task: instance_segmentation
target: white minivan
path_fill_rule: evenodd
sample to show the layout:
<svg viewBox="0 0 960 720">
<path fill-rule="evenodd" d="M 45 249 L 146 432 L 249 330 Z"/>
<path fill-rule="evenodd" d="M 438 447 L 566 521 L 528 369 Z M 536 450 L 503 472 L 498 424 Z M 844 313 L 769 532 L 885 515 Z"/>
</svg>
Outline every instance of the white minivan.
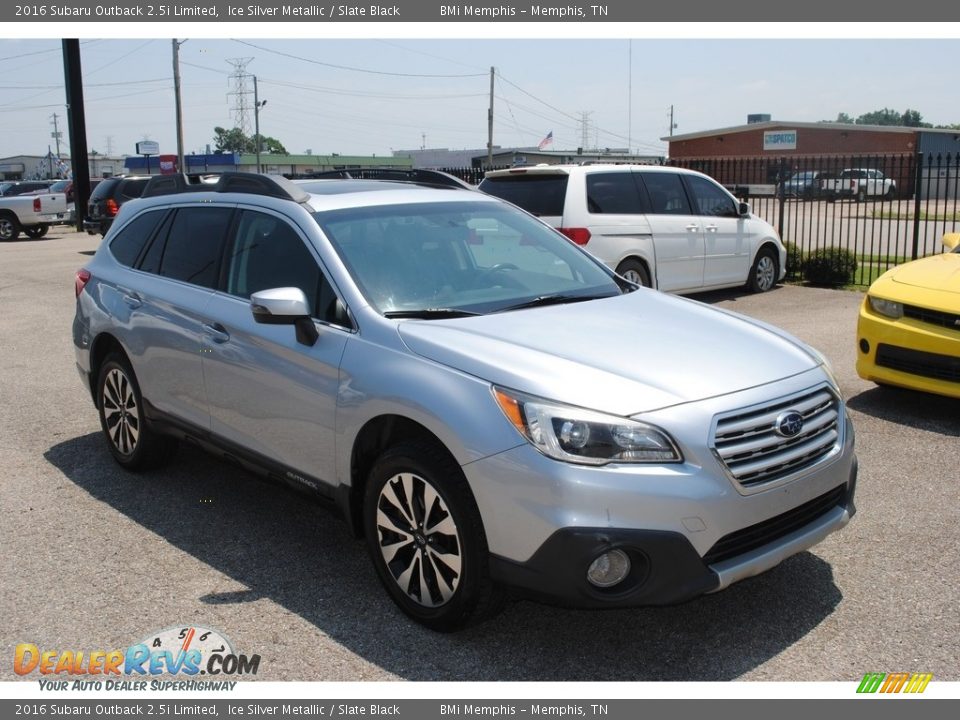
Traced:
<svg viewBox="0 0 960 720">
<path fill-rule="evenodd" d="M 513 168 L 488 172 L 478 189 L 509 201 L 537 216 L 586 249 L 612 269 L 632 282 L 676 294 L 743 285 L 756 292 L 770 291 L 785 274 L 786 251 L 774 227 L 751 213 L 748 203 L 740 202 L 711 178 L 695 171 L 661 166 L 631 165 L 557 165 Z"/>
</svg>

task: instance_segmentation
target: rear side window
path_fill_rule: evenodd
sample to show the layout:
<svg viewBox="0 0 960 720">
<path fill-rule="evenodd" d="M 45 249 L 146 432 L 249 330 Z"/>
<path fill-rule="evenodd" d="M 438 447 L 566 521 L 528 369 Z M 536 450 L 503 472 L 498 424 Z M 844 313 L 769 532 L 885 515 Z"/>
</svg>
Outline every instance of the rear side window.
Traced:
<svg viewBox="0 0 960 720">
<path fill-rule="evenodd" d="M 119 192 L 122 198 L 127 199 L 139 198 L 142 194 L 149 180 L 145 178 L 140 179 L 127 179 L 122 181 Z"/>
<path fill-rule="evenodd" d="M 563 216 L 564 204 L 568 179 L 567 174 L 519 174 L 484 179 L 478 187 L 481 191 L 508 201 L 534 215 L 541 216 Z"/>
<path fill-rule="evenodd" d="M 692 214 L 679 174 L 670 172 L 649 172 L 642 174 L 642 182 L 645 186 L 650 200 L 651 212 L 657 214 L 672 214 L 687 215 Z"/>
<path fill-rule="evenodd" d="M 204 287 L 215 288 L 218 282 L 220 261 L 224 240 L 232 212 L 231 208 L 213 207 L 179 208 L 172 222 L 159 266 L 159 274 L 168 277 Z"/>
<path fill-rule="evenodd" d="M 709 180 L 698 176 L 686 176 L 685 179 L 691 191 L 697 214 L 718 217 L 737 217 L 739 213 L 736 203 L 726 192 Z"/>
<path fill-rule="evenodd" d="M 632 172 L 613 172 L 611 173 L 591 173 L 586 176 L 587 208 L 591 214 L 642 214 L 650 211 L 638 188 Z"/>
<path fill-rule="evenodd" d="M 154 232 L 164 214 L 164 211 L 154 211 L 141 214 L 127 225 L 113 239 L 110 244 L 110 251 L 117 260 L 124 265 L 132 267 L 146 244 Z"/>
</svg>

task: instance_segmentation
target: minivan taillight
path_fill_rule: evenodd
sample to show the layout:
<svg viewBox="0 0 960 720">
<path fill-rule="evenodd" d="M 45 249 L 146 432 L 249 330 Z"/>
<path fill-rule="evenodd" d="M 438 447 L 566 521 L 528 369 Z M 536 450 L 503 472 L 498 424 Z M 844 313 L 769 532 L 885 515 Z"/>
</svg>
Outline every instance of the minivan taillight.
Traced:
<svg viewBox="0 0 960 720">
<path fill-rule="evenodd" d="M 84 289 L 91 276 L 90 272 L 84 268 L 82 268 L 75 273 L 75 292 L 77 299 Z"/>
<path fill-rule="evenodd" d="M 33 201 L 33 212 L 37 213 L 41 212 L 41 201 L 39 197 L 35 197 Z"/>
<path fill-rule="evenodd" d="M 112 217 L 117 215 L 119 208 L 119 206 L 113 198 L 108 198 L 105 202 L 105 206 L 106 214 Z"/>
<path fill-rule="evenodd" d="M 562 227 L 558 230 L 573 242 L 578 245 L 584 246 L 588 243 L 591 237 L 590 231 L 586 228 L 566 228 Z"/>
</svg>

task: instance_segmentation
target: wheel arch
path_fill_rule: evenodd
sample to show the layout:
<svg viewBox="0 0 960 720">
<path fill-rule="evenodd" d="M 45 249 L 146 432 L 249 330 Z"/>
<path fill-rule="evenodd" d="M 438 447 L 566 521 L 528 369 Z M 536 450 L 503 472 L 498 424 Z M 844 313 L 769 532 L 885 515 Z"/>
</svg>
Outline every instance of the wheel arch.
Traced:
<svg viewBox="0 0 960 720">
<path fill-rule="evenodd" d="M 402 442 L 417 440 L 430 442 L 447 454 L 454 463 L 459 464 L 455 456 L 437 435 L 424 425 L 410 418 L 396 414 L 385 414 L 370 419 L 363 426 L 354 439 L 350 457 L 350 485 L 342 485 L 338 497 L 338 504 L 355 537 L 360 538 L 364 536 L 362 511 L 364 495 L 369 472 L 381 454 L 388 448 Z"/>
<path fill-rule="evenodd" d="M 652 289 L 657 287 L 657 276 L 655 270 L 655 264 L 649 260 L 644 255 L 635 253 L 630 253 L 619 260 L 614 269 L 616 272 L 624 263 L 631 262 L 636 262 L 642 265 L 645 269 L 650 280 Z"/>
<path fill-rule="evenodd" d="M 96 389 L 101 367 L 108 356 L 116 352 L 121 354 L 129 360 L 129 356 L 122 344 L 115 336 L 107 332 L 98 334 L 91 344 L 90 351 L 90 361 L 89 388 L 95 404 L 97 404 Z"/>
</svg>

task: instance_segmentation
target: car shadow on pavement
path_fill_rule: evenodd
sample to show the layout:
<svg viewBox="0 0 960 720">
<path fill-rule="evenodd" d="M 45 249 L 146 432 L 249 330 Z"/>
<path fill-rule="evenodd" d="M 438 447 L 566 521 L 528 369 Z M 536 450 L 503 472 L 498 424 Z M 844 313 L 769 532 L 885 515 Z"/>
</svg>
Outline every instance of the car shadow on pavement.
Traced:
<svg viewBox="0 0 960 720">
<path fill-rule="evenodd" d="M 828 563 L 808 552 L 792 557 L 768 573 L 679 606 L 600 611 L 577 611 L 519 601 L 510 603 L 501 615 L 460 633 L 444 635 L 424 629 L 401 614 L 380 587 L 362 542 L 354 539 L 343 521 L 322 507 L 190 447 L 181 447 L 179 454 L 165 469 L 137 475 L 128 474 L 113 462 L 98 432 L 53 445 L 44 456 L 79 488 L 167 542 L 244 586 L 244 590 L 199 595 L 184 602 L 217 605 L 249 603 L 265 598 L 299 616 L 352 653 L 401 678 L 420 681 L 715 681 L 736 679 L 783 652 L 828 618 L 842 599 Z M 296 680 L 322 681 L 305 670 Z M 181 586 L 180 578 L 170 577 L 171 586 Z M 309 658 L 303 658 L 302 668 L 312 667 Z M 92 595 L 91 605 L 103 599 Z"/>
<path fill-rule="evenodd" d="M 876 418 L 903 425 L 952 437 L 960 437 L 960 400 L 943 396 L 890 386 L 878 386 L 867 390 L 848 399 L 847 404 L 849 408 Z"/>
</svg>

